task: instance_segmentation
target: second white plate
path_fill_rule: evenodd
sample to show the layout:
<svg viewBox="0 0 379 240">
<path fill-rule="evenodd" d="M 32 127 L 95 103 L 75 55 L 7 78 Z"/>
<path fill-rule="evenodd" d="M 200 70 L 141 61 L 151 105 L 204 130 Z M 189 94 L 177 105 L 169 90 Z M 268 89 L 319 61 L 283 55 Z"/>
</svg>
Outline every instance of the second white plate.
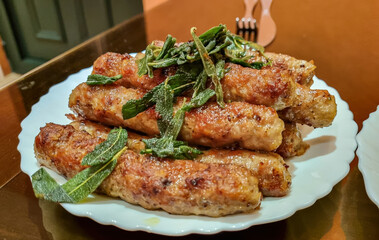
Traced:
<svg viewBox="0 0 379 240">
<path fill-rule="evenodd" d="M 357 136 L 358 148 L 357 153 L 359 160 L 358 166 L 364 178 L 365 185 L 366 191 L 370 199 L 379 207 L 379 143 L 378 139 L 379 133 L 379 105 L 376 111 L 370 114 L 369 118 L 363 122 L 363 126 L 361 131 Z"/>
</svg>

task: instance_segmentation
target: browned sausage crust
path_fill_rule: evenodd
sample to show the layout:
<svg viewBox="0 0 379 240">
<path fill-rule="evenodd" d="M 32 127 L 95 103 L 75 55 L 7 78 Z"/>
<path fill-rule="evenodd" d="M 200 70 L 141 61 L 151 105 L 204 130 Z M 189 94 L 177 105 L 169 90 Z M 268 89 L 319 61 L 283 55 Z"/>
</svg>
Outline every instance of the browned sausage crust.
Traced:
<svg viewBox="0 0 379 240">
<path fill-rule="evenodd" d="M 245 101 L 254 104 L 260 104 L 272 107 L 277 110 L 292 106 L 295 94 L 295 84 L 288 71 L 277 68 L 269 67 L 265 67 L 261 69 L 257 69 L 247 68 L 237 64 L 227 63 L 225 68 L 229 70 L 221 81 L 224 93 L 224 99 L 231 101 Z"/>
<path fill-rule="evenodd" d="M 243 151 L 238 153 L 248 152 L 252 155 L 239 162 L 244 162 L 248 163 L 252 159 L 259 159 L 259 161 L 269 161 L 272 163 L 277 162 L 284 166 L 286 164 L 282 161 L 281 157 L 286 158 L 303 155 L 309 147 L 309 144 L 303 141 L 302 135 L 300 131 L 295 123 L 285 123 L 285 128 L 282 134 L 283 139 L 281 144 L 275 151 L 276 154 L 259 152 L 243 150 Z M 88 132 L 93 136 L 101 137 L 105 139 L 109 129 L 103 125 L 99 124 L 79 118 L 74 116 L 69 117 L 74 121 L 70 124 L 77 128 L 75 129 L 84 130 Z M 130 131 L 129 134 L 132 137 L 129 137 L 128 147 L 134 151 L 139 152 L 145 148 L 145 145 L 142 141 L 142 139 L 147 137 L 139 135 Z M 207 151 L 206 154 L 227 151 L 231 150 L 227 150 L 218 149 L 216 150 Z M 233 158 L 228 158 L 228 160 L 222 160 L 225 161 L 234 161 Z M 262 177 L 257 175 L 260 180 Z M 262 192 L 265 193 L 265 191 L 261 189 Z M 264 195 L 266 196 L 272 196 L 271 195 Z M 249 166 L 252 164 L 246 164 Z M 283 175 L 289 175 L 288 173 Z M 287 179 L 284 176 L 283 179 Z M 283 186 L 286 184 L 282 184 Z M 288 190 L 286 189 L 284 192 Z M 279 154 L 280 156 L 276 155 Z"/>
<path fill-rule="evenodd" d="M 246 149 L 270 151 L 275 150 L 282 142 L 282 132 L 284 129 L 284 123 L 278 116 L 275 110 L 271 108 L 259 105 L 254 105 L 244 102 L 233 102 L 226 104 L 225 108 L 221 108 L 215 103 L 210 103 L 186 113 L 184 123 L 179 136 L 182 139 L 190 143 L 212 147 L 239 146 Z M 151 135 L 155 135 L 160 134 L 157 125 L 157 115 L 153 107 L 139 114 L 134 118 L 123 120 L 122 115 L 122 107 L 128 100 L 141 98 L 144 94 L 139 90 L 126 88 L 118 85 L 100 86 L 89 86 L 84 83 L 76 87 L 70 95 L 69 106 L 73 111 L 87 119 L 100 122 L 112 126 L 123 126 Z M 183 98 L 179 98 L 176 104 L 176 108 L 182 105 Z"/>
<path fill-rule="evenodd" d="M 335 97 L 326 90 L 314 90 L 309 88 L 309 87 L 297 84 L 295 101 L 294 102 L 294 106 L 285 109 L 278 112 L 281 118 L 289 122 L 293 122 L 297 123 L 304 124 L 318 128 L 319 127 L 326 127 L 331 125 L 337 113 L 337 106 L 335 101 Z"/>
<path fill-rule="evenodd" d="M 291 175 L 287 169 L 288 167 L 280 155 L 273 153 L 263 153 L 244 150 L 228 150 L 214 149 L 206 152 L 195 160 L 206 163 L 217 163 L 230 164 L 242 166 L 252 171 L 254 176 L 258 177 L 259 188 L 264 196 L 268 196 L 275 197 L 284 196 L 289 192 L 291 183 Z"/>
<path fill-rule="evenodd" d="M 295 81 L 301 85 L 310 86 L 313 84 L 313 76 L 315 75 L 315 71 L 316 67 L 313 63 L 313 61 L 308 61 L 297 59 L 288 55 L 269 52 L 266 52 L 265 55 L 272 60 L 273 66 L 285 70 L 289 70 L 290 74 Z"/>
<path fill-rule="evenodd" d="M 275 152 L 282 156 L 284 158 L 288 158 L 290 157 L 303 155 L 309 147 L 309 146 L 310 145 L 303 141 L 303 139 L 301 133 L 298 128 L 297 129 L 296 123 L 285 123 L 285 129 L 282 133 L 283 137 L 282 143 Z"/>
<path fill-rule="evenodd" d="M 283 160 L 278 154 L 272 153 L 255 152 L 246 150 L 234 150 L 212 149 L 207 151 L 203 151 L 203 154 L 198 156 L 195 160 L 196 161 L 207 163 L 230 164 L 242 166 L 250 170 L 258 179 L 260 192 L 261 191 L 264 196 L 283 196 L 287 194 L 290 188 L 291 182 L 291 175 L 287 169 L 288 167 Z M 80 121 L 75 121 L 70 124 L 77 130 L 83 130 L 89 133 L 94 137 L 106 138 L 106 134 L 111 130 L 101 125 L 89 121 L 84 120 Z M 128 148 L 138 153 L 145 148 L 145 144 L 142 141 L 145 137 L 129 131 Z"/>
<path fill-rule="evenodd" d="M 187 214 L 206 215 L 214 217 L 243 212 L 251 212 L 259 206 L 262 196 L 258 189 L 258 181 L 248 169 L 234 165 L 211 164 L 188 160 L 173 160 L 156 158 L 149 155 L 142 155 L 128 149 L 119 157 L 117 166 L 110 176 L 103 181 L 98 190 L 112 197 L 119 197 L 132 204 L 138 204 L 147 209 L 161 209 L 174 214 Z M 42 164 L 70 178 L 84 168 L 81 164 L 81 159 L 103 139 L 97 138 L 84 131 L 77 130 L 71 125 L 64 126 L 50 123 L 43 127 L 35 140 L 35 150 L 38 161 Z"/>
<path fill-rule="evenodd" d="M 139 89 L 149 90 L 153 88 L 157 85 L 165 80 L 168 75 L 173 73 L 167 69 L 156 69 L 154 72 L 154 77 L 150 78 L 146 75 L 139 77 L 138 74 L 138 66 L 135 58 L 126 53 L 122 54 L 109 52 L 102 55 L 96 59 L 93 65 L 93 70 L 92 74 L 98 74 L 108 76 L 115 76 L 121 74 L 123 77 L 115 83 L 122 85 L 126 87 L 141 88 Z M 174 69 L 171 70 L 174 71 Z"/>
</svg>

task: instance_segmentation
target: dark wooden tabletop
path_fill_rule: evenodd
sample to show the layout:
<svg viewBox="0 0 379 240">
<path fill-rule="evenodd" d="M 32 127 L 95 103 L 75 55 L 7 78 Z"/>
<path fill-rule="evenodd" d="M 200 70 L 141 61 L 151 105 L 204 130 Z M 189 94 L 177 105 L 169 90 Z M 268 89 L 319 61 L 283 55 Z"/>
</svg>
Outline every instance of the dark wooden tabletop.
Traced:
<svg viewBox="0 0 379 240">
<path fill-rule="evenodd" d="M 181 40 L 190 39 L 188 28 L 195 26 L 201 31 L 220 23 L 226 23 L 233 32 L 235 17 L 244 15 L 243 1 L 236 3 L 224 0 L 214 1 L 178 1 L 168 0 L 147 12 L 117 26 L 82 44 L 24 75 L 20 81 L 0 90 L 0 187 L 0 238 L 5 239 L 167 239 L 168 237 L 142 232 L 129 232 L 113 226 L 101 225 L 90 219 L 74 216 L 63 209 L 60 205 L 35 198 L 29 177 L 20 171 L 20 155 L 17 149 L 21 121 L 30 113 L 31 108 L 50 87 L 83 68 L 89 67 L 98 56 L 107 51 L 124 52 L 136 52 L 142 50 L 150 40 L 164 38 L 169 33 Z M 338 91 L 341 97 L 348 103 L 360 130 L 364 120 L 374 111 L 379 103 L 379 51 L 377 47 L 379 40 L 379 2 L 375 1 L 320 1 L 289 0 L 273 2 L 271 13 L 277 25 L 276 39 L 265 50 L 285 53 L 301 59 L 314 60 L 317 67 L 316 75 Z M 356 156 L 350 165 L 350 172 L 328 195 L 320 199 L 310 207 L 299 211 L 285 220 L 251 227 L 244 231 L 219 233 L 214 235 L 187 235 L 183 239 L 364 239 L 379 239 L 379 209 L 367 196 L 362 176 L 357 167 L 358 160 Z"/>
</svg>

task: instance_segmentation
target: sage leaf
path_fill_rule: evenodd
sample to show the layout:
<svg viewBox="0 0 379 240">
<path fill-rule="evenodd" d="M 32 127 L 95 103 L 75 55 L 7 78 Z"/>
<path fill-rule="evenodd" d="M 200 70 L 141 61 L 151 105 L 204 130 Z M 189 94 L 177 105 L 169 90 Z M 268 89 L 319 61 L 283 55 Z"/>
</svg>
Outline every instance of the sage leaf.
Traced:
<svg viewBox="0 0 379 240">
<path fill-rule="evenodd" d="M 150 91 L 143 96 L 143 98 L 130 100 L 123 105 L 122 110 L 123 119 L 129 119 L 139 114 L 139 113 L 144 111 L 156 103 L 154 102 L 153 97 L 154 93 L 159 87 L 159 85 L 158 85 Z"/>
<path fill-rule="evenodd" d="M 94 150 L 86 155 L 83 159 L 81 164 L 84 165 L 94 166 L 100 164 L 102 164 L 108 161 L 126 145 L 128 135 L 126 130 L 120 127 L 121 128 L 116 128 L 111 130 L 107 137 L 106 141 L 103 142 L 97 145 Z"/>
<path fill-rule="evenodd" d="M 218 79 L 220 79 L 224 78 L 225 72 L 225 61 L 221 59 L 216 63 L 216 72 Z"/>
<path fill-rule="evenodd" d="M 212 55 L 219 52 L 223 49 L 224 49 L 232 43 L 229 41 L 224 41 L 223 43 L 214 47 L 213 50 L 212 49 L 209 53 L 209 55 Z"/>
<path fill-rule="evenodd" d="M 111 84 L 118 80 L 122 78 L 122 75 L 118 75 L 111 77 L 106 76 L 97 74 L 92 74 L 87 77 L 86 85 L 102 85 Z"/>
<path fill-rule="evenodd" d="M 190 103 L 184 103 L 182 107 L 176 112 L 174 118 L 171 112 L 172 106 L 168 103 L 163 104 L 165 100 L 157 100 L 157 106 L 162 103 L 161 107 L 166 109 L 159 109 L 159 112 L 162 116 L 162 112 L 165 111 L 167 115 L 165 117 L 170 122 L 165 122 L 165 128 L 161 127 L 160 126 L 161 138 L 155 138 L 143 140 L 145 144 L 145 150 L 141 151 L 142 154 L 152 154 L 156 156 L 164 158 L 165 157 L 177 159 L 193 159 L 203 152 L 195 148 L 189 146 L 184 142 L 176 140 L 184 121 L 185 113 L 191 110 L 191 109 L 199 107 L 205 104 L 210 98 L 216 94 L 214 90 L 210 89 L 206 89 L 201 92 L 191 99 Z M 167 114 L 170 112 L 171 114 Z"/>
<path fill-rule="evenodd" d="M 221 24 L 218 26 L 213 27 L 205 32 L 199 36 L 199 39 L 203 42 L 209 41 L 215 38 L 215 36 L 219 33 L 224 30 L 226 30 L 226 26 Z"/>
<path fill-rule="evenodd" d="M 166 38 L 166 39 L 162 48 L 162 49 L 156 59 L 157 60 L 159 60 L 165 57 L 170 49 L 173 47 L 174 47 L 175 43 L 176 43 L 176 39 L 174 38 L 169 34 Z"/>
<path fill-rule="evenodd" d="M 195 83 L 193 88 L 194 90 L 193 94 L 192 98 L 193 97 L 197 96 L 198 93 L 206 89 L 207 75 L 204 69 L 198 76 Z"/>
<path fill-rule="evenodd" d="M 159 68 L 161 68 L 168 67 L 177 63 L 178 62 L 178 58 L 168 58 L 166 59 L 160 59 L 160 60 L 148 63 L 148 67 Z"/>
<path fill-rule="evenodd" d="M 173 140 L 173 138 L 169 137 L 163 137 L 161 138 L 144 139 L 143 141 L 146 145 L 146 149 L 139 152 L 142 154 L 151 154 L 162 158 L 185 159 L 194 159 L 203 152 L 195 148 L 188 146 L 185 142 Z"/>
<path fill-rule="evenodd" d="M 168 127 L 173 115 L 173 108 L 174 94 L 171 87 L 167 84 L 167 80 L 155 93 L 153 97 L 156 103 L 156 107 L 155 110 L 160 114 L 160 118 L 158 120 L 158 125 L 160 132 L 165 132 L 167 128 Z"/>
<path fill-rule="evenodd" d="M 230 62 L 241 65 L 242 66 L 251 68 L 256 69 L 260 69 L 268 64 L 265 63 L 260 61 L 259 62 L 255 62 L 249 63 L 237 58 L 230 58 Z"/>
<path fill-rule="evenodd" d="M 223 93 L 221 84 L 216 72 L 216 68 L 212 60 L 204 46 L 200 40 L 197 36 L 195 32 L 197 28 L 192 28 L 191 30 L 191 34 L 194 40 L 196 47 L 198 50 L 206 72 L 209 77 L 211 77 L 213 83 L 215 87 L 215 89 L 217 100 L 218 105 L 224 109 L 225 105 L 223 98 Z"/>
<path fill-rule="evenodd" d="M 163 137 L 170 137 L 174 140 L 176 139 L 180 132 L 182 125 L 184 121 L 185 113 L 186 111 L 182 108 L 175 113 L 175 115 L 170 122 L 169 125 L 166 130 L 163 134 Z"/>
<path fill-rule="evenodd" d="M 153 70 L 152 66 L 149 66 L 149 61 L 150 63 L 153 59 L 154 61 L 154 56 L 153 51 L 151 46 L 150 45 L 147 49 L 146 47 L 146 51 L 145 55 L 146 59 L 146 63 L 147 75 L 151 78 L 153 78 Z"/>
<path fill-rule="evenodd" d="M 68 203 L 76 203 L 82 200 L 92 193 L 113 170 L 117 164 L 117 160 L 127 148 L 123 147 L 111 160 L 103 164 L 92 166 L 81 171 L 63 185 L 59 185 L 47 172 L 46 170 L 42 168 L 32 175 L 32 184 L 36 197 L 55 202 Z"/>
<path fill-rule="evenodd" d="M 137 74 L 140 76 L 147 74 L 147 66 L 146 53 L 141 59 L 137 59 L 136 61 L 138 66 L 138 70 Z"/>
<path fill-rule="evenodd" d="M 195 148 L 194 148 L 184 144 L 174 148 L 173 158 L 176 159 L 193 159 L 197 157 L 199 155 L 203 152 Z"/>
<path fill-rule="evenodd" d="M 204 105 L 209 99 L 215 95 L 216 95 L 216 92 L 214 90 L 210 89 L 206 89 L 204 90 L 196 95 L 197 96 L 193 96 L 190 102 L 181 108 L 188 112 L 189 111 L 194 108 L 197 108 Z"/>
<path fill-rule="evenodd" d="M 32 186 L 36 197 L 39 198 L 55 202 L 60 202 L 73 203 L 76 201 L 71 197 L 67 194 L 67 193 L 48 173 L 44 168 L 40 168 L 39 170 L 32 175 Z"/>
<path fill-rule="evenodd" d="M 197 96 L 193 97 L 189 103 L 185 103 L 175 114 L 175 115 L 170 123 L 170 124 L 163 136 L 167 137 L 169 136 L 174 138 L 172 139 L 176 139 L 179 134 L 184 121 L 185 113 L 186 112 L 188 112 L 194 108 L 197 108 L 205 104 L 210 98 L 216 94 L 214 90 L 210 89 L 206 89 L 198 94 Z"/>
<path fill-rule="evenodd" d="M 156 98 L 153 97 L 157 91 L 161 88 L 163 84 L 169 85 L 174 92 L 174 95 L 177 96 L 190 88 L 190 85 L 185 85 L 195 81 L 197 77 L 201 71 L 201 64 L 191 64 L 191 66 L 187 65 L 181 65 L 178 69 L 175 75 L 169 77 L 166 83 L 164 82 L 155 87 L 147 93 L 140 99 L 130 100 L 123 105 L 122 110 L 123 119 L 129 119 L 137 115 L 152 106 L 156 103 Z"/>
<path fill-rule="evenodd" d="M 140 152 L 143 154 L 147 153 L 152 154 L 158 157 L 164 158 L 171 157 L 174 151 L 174 148 L 173 139 L 169 137 L 160 137 L 162 138 L 157 138 L 145 139 L 141 140 L 145 143 L 145 149 Z"/>
<path fill-rule="evenodd" d="M 151 79 L 153 76 L 153 71 L 152 66 L 149 66 L 149 63 L 153 61 L 155 59 L 153 49 L 156 47 L 151 44 L 149 45 L 148 45 L 145 52 L 145 56 L 137 61 L 138 67 L 138 75 L 141 76 L 147 74 Z"/>
<path fill-rule="evenodd" d="M 96 146 L 94 150 L 86 155 L 82 160 L 82 165 L 88 165 L 91 166 L 81 171 L 63 185 L 59 185 L 47 172 L 44 168 L 42 168 L 32 175 L 32 185 L 36 197 L 45 199 L 51 201 L 58 202 L 75 203 L 80 201 L 85 198 L 97 188 L 108 175 L 112 172 L 116 165 L 118 159 L 126 149 L 127 133 L 125 129 L 120 128 L 118 129 L 113 129 L 108 135 L 106 141 Z"/>
<path fill-rule="evenodd" d="M 226 37 L 226 41 L 231 43 L 225 48 L 224 52 L 229 61 L 243 66 L 252 68 L 256 69 L 260 69 L 265 66 L 268 66 L 272 64 L 271 60 L 264 55 L 264 48 L 258 44 L 253 42 L 248 41 L 239 36 L 229 33 Z M 249 51 L 256 51 L 264 57 L 265 62 L 261 61 L 249 63 L 249 59 L 255 56 L 247 53 Z"/>
<path fill-rule="evenodd" d="M 96 190 L 97 187 L 102 183 L 105 178 L 109 176 L 114 169 L 117 164 L 117 160 L 122 154 L 126 149 L 125 145 L 119 152 L 114 155 L 112 159 L 107 162 L 103 164 L 92 166 L 83 170 L 77 174 L 72 178 L 64 184 L 63 183 L 62 187 L 67 193 L 70 197 L 74 199 L 75 202 L 78 202 L 87 197 L 91 193 Z"/>
</svg>

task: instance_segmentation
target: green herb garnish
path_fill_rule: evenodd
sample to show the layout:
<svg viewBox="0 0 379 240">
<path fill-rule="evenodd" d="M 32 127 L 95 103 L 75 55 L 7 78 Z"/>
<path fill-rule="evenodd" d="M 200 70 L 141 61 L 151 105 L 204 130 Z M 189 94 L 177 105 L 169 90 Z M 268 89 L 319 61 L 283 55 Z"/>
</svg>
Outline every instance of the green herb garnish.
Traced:
<svg viewBox="0 0 379 240">
<path fill-rule="evenodd" d="M 244 64 L 244 66 L 258 69 L 271 64 L 270 60 L 264 55 L 264 48 L 256 43 L 248 41 L 237 35 L 232 34 L 226 27 L 225 25 L 220 25 L 210 29 L 199 36 L 198 39 L 210 56 L 218 54 L 227 62 L 234 62 L 238 64 Z M 168 35 L 163 46 L 163 47 L 154 46 L 154 43 L 150 44 L 146 49 L 145 55 L 142 59 L 138 60 L 139 64 L 139 76 L 147 74 L 152 78 L 152 69 L 166 67 L 174 65 L 181 65 L 187 63 L 191 63 L 198 61 L 202 58 L 198 48 L 200 42 L 192 41 L 183 43 L 179 46 L 175 46 L 176 39 Z M 255 57 L 255 53 L 262 56 L 265 61 L 253 61 L 250 63 L 247 62 Z"/>
<path fill-rule="evenodd" d="M 82 161 L 82 165 L 88 165 L 90 166 L 77 174 L 63 185 L 59 185 L 47 172 L 44 168 L 42 168 L 32 175 L 32 185 L 36 197 L 56 202 L 76 203 L 87 197 L 91 193 L 96 190 L 96 189 L 107 176 L 112 172 L 116 165 L 118 159 L 126 149 L 127 133 L 125 129 L 120 128 L 118 129 L 113 129 L 108 136 L 106 141 L 96 146 L 95 150 L 86 155 Z"/>
<path fill-rule="evenodd" d="M 127 141 L 127 131 L 121 128 L 117 128 L 119 129 L 112 129 L 108 135 L 107 140 L 103 142 L 96 146 L 94 150 L 86 155 L 83 159 L 81 164 L 83 165 L 87 165 L 92 166 L 104 163 L 108 161 L 118 152 L 124 147 Z"/>
<path fill-rule="evenodd" d="M 122 78 L 122 75 L 118 75 L 111 77 L 106 76 L 97 74 L 92 74 L 88 76 L 87 79 L 86 83 L 89 85 L 102 85 L 111 84 L 118 80 Z"/>
<path fill-rule="evenodd" d="M 162 118 L 158 120 L 158 124 L 161 133 L 161 137 L 142 140 L 145 144 L 145 150 L 141 151 L 142 154 L 152 154 L 162 158 L 165 157 L 177 159 L 192 159 L 202 153 L 200 150 L 189 146 L 185 142 L 176 140 L 177 137 L 181 129 L 184 119 L 185 113 L 191 110 L 191 109 L 199 107 L 205 104 L 211 97 L 215 95 L 215 91 L 211 89 L 206 89 L 193 97 L 189 103 L 184 103 L 180 109 L 176 112 L 173 118 L 173 107 L 172 102 L 166 101 L 166 99 L 162 98 L 157 99 L 157 110 Z M 169 85 L 165 85 L 166 87 L 162 87 L 161 91 L 166 91 L 161 95 L 168 96 L 167 99 L 173 97 L 172 91 Z"/>
<path fill-rule="evenodd" d="M 217 74 L 215 65 L 214 64 L 210 56 L 209 55 L 207 50 L 202 43 L 195 33 L 196 29 L 197 28 L 192 28 L 191 30 L 191 34 L 193 38 L 203 64 L 205 72 L 207 73 L 208 77 L 210 77 L 215 87 L 216 95 L 217 99 L 217 103 L 224 109 L 225 105 L 223 98 L 223 94 L 222 87 L 220 81 L 219 74 Z M 223 60 L 219 60 L 222 61 L 225 63 Z M 214 41 L 214 45 L 216 44 Z M 222 66 L 223 69 L 223 65 L 219 65 Z"/>
<path fill-rule="evenodd" d="M 201 72 L 201 64 L 192 64 L 190 65 L 183 65 L 179 66 L 177 71 L 175 75 L 168 77 L 167 81 L 164 82 L 155 87 L 141 98 L 135 100 L 131 100 L 124 104 L 122 108 L 122 114 L 124 119 L 128 119 L 134 117 L 139 113 L 144 111 L 155 104 L 156 100 L 159 96 L 156 93 L 164 84 L 169 85 L 174 92 L 174 96 L 178 96 L 185 91 L 191 88 L 191 86 L 195 84 L 197 78 Z M 153 96 L 157 96 L 154 98 Z"/>
<path fill-rule="evenodd" d="M 138 60 L 139 69 L 138 73 L 140 76 L 146 74 L 150 77 L 153 77 L 153 68 L 162 68 L 177 65 L 177 70 L 176 74 L 167 78 L 165 82 L 160 84 L 144 95 L 141 99 L 128 101 L 122 108 L 123 119 L 128 119 L 133 117 L 155 104 L 156 106 L 155 110 L 161 115 L 158 124 L 160 132 L 160 137 L 144 140 L 147 148 L 140 153 L 148 153 L 160 157 L 169 157 L 177 159 L 192 159 L 202 152 L 189 146 L 184 142 L 176 140 L 184 121 L 185 112 L 203 105 L 212 97 L 216 94 L 216 100 L 220 107 L 225 107 L 222 87 L 220 81 L 224 76 L 226 71 L 225 66 L 226 62 L 232 62 L 247 67 L 259 69 L 272 63 L 264 54 L 264 48 L 255 43 L 251 42 L 245 40 L 239 36 L 230 33 L 227 29 L 225 25 L 219 25 L 210 29 L 199 36 L 195 35 L 196 28 L 191 28 L 191 33 L 193 40 L 179 45 L 175 47 L 176 39 L 168 35 L 162 47 L 156 46 L 152 43 L 146 49 L 145 56 Z M 173 116 L 173 105 L 176 96 L 178 96 L 188 89 L 192 89 L 193 93 L 192 98 L 189 102 L 182 105 Z M 207 89 L 207 78 L 211 79 L 214 89 Z M 257 61 L 253 58 L 266 60 L 264 61 Z"/>
<path fill-rule="evenodd" d="M 175 45 L 176 39 L 168 35 L 162 47 L 157 46 L 153 43 L 147 46 L 144 57 L 137 60 L 139 77 L 146 74 L 152 79 L 154 69 L 176 66 L 177 70 L 175 75 L 169 77 L 162 83 L 152 89 L 140 99 L 131 100 L 124 104 L 122 108 L 123 119 L 129 119 L 144 111 L 155 104 L 156 110 L 160 115 L 158 122 L 161 137 L 144 140 L 147 148 L 141 153 L 149 153 L 161 157 L 170 157 L 178 159 L 192 159 L 202 152 L 189 146 L 184 142 L 176 140 L 184 120 L 185 112 L 203 105 L 216 94 L 216 100 L 220 107 L 225 107 L 222 86 L 220 81 L 228 70 L 224 68 L 227 61 L 247 67 L 259 69 L 272 63 L 265 55 L 263 47 L 255 43 L 247 41 L 241 37 L 233 34 L 223 24 L 210 29 L 199 36 L 195 34 L 196 28 L 191 28 L 192 41 Z M 173 106 L 176 97 L 189 89 L 193 90 L 192 99 L 173 114 Z M 96 77 L 96 84 L 105 84 L 110 83 L 120 76 L 105 80 L 106 76 Z M 207 89 L 207 78 L 211 79 L 214 89 Z M 261 62 L 253 59 L 263 59 Z"/>
</svg>

